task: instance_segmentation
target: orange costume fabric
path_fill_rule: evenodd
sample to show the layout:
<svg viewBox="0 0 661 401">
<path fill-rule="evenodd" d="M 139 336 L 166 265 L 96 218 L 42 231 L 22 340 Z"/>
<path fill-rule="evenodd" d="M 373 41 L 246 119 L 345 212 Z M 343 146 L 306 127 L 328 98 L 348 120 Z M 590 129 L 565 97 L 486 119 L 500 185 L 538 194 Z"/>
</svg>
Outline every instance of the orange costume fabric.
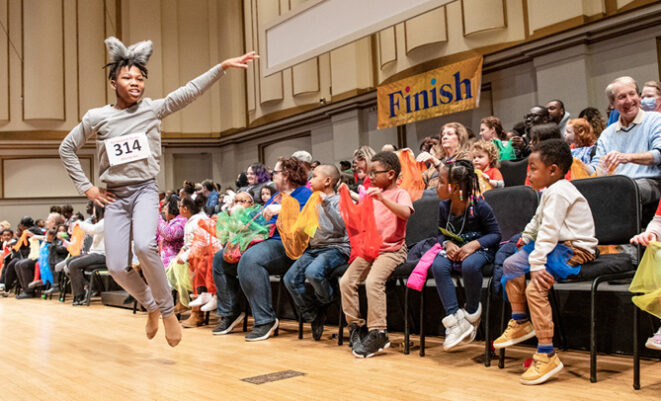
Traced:
<svg viewBox="0 0 661 401">
<path fill-rule="evenodd" d="M 427 167 L 425 163 L 416 161 L 415 157 L 410 149 L 404 149 L 398 153 L 398 155 L 401 166 L 400 182 L 398 183 L 398 187 L 407 191 L 408 192 L 412 202 L 414 202 L 421 198 L 426 187 L 425 183 L 422 176 L 423 172 L 427 170 Z"/>
<path fill-rule="evenodd" d="M 71 239 L 70 244 L 67 249 L 72 257 L 80 255 L 82 251 L 84 240 L 85 233 L 79 225 L 75 225 L 72 231 L 72 235 Z"/>
<path fill-rule="evenodd" d="M 373 200 L 371 196 L 365 196 L 358 204 L 354 204 L 348 189 L 346 186 L 342 186 L 339 191 L 340 197 L 340 212 L 345 223 L 351 247 L 351 251 L 349 262 L 353 261 L 356 257 L 360 257 L 368 261 L 373 261 L 379 254 L 382 240 L 376 225 Z"/>
<path fill-rule="evenodd" d="M 317 191 L 312 194 L 301 211 L 297 200 L 286 194 L 282 193 L 281 208 L 276 224 L 279 233 L 288 258 L 295 260 L 299 258 L 307 248 L 311 236 L 312 238 L 319 227 L 319 210 L 321 202 L 321 192 Z"/>
<path fill-rule="evenodd" d="M 189 257 L 189 269 L 192 275 L 193 290 L 197 295 L 197 288 L 202 287 L 206 287 L 208 292 L 212 294 L 216 294 L 216 288 L 213 279 L 213 259 L 215 254 L 223 248 L 216 236 L 216 222 L 215 218 L 199 219 L 198 226 L 194 231 L 194 235 L 191 246 Z"/>
</svg>

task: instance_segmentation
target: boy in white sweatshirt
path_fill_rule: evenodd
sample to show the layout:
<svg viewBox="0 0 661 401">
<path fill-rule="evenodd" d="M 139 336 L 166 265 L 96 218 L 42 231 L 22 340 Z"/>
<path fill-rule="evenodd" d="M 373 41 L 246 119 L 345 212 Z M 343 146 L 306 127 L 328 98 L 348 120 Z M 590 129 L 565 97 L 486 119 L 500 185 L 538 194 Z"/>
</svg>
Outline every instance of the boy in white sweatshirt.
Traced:
<svg viewBox="0 0 661 401">
<path fill-rule="evenodd" d="M 596 238 L 593 217 L 587 201 L 577 189 L 563 177 L 570 168 L 573 160 L 569 146 L 560 139 L 551 139 L 540 143 L 530 156 L 528 177 L 534 190 L 545 188 L 535 215 L 525 228 L 517 252 L 505 260 L 502 273 L 507 281 L 505 286 L 512 308 L 512 317 L 505 332 L 493 344 L 498 349 L 517 344 L 537 335 L 538 341 L 537 352 L 533 355 L 534 362 L 521 377 L 522 384 L 541 384 L 561 371 L 563 366 L 553 348 L 553 327 L 552 310 L 547 296 L 556 279 L 579 273 L 581 265 L 594 259 L 598 242 Z M 531 279 L 526 287 L 525 275 L 529 270 Z M 551 256 L 563 262 L 551 263 Z M 526 312 L 526 304 L 530 313 L 530 318 Z"/>
</svg>

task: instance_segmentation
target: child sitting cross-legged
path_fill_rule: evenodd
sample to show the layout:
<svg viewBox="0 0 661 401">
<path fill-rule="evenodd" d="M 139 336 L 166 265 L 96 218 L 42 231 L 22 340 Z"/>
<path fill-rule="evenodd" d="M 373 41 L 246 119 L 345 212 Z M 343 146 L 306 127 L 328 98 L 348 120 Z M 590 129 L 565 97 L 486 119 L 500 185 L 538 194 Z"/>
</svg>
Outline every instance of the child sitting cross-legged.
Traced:
<svg viewBox="0 0 661 401">
<path fill-rule="evenodd" d="M 562 139 L 551 139 L 538 143 L 529 158 L 528 178 L 533 189 L 538 190 L 545 188 L 535 215 L 525 228 L 519 243 L 519 250 L 505 260 L 503 267 L 503 278 L 506 282 L 505 288 L 511 305 L 512 317 L 505 332 L 492 343 L 495 349 L 504 348 L 537 336 L 538 342 L 537 352 L 533 356 L 533 362 L 519 380 L 524 384 L 541 384 L 562 370 L 563 365 L 554 351 L 553 342 L 554 327 L 548 293 L 556 280 L 580 272 L 580 265 L 595 259 L 597 243 L 593 218 L 588 202 L 573 184 L 563 178 L 570 168 L 573 160 L 569 147 Z M 525 275 L 530 271 L 530 281 L 526 287 Z"/>
<path fill-rule="evenodd" d="M 473 341 L 479 324 L 482 310 L 480 302 L 482 285 L 482 267 L 486 264 L 492 262 L 501 237 L 500 229 L 492 210 L 488 203 L 481 198 L 473 165 L 469 160 L 458 160 L 448 164 L 440 170 L 437 192 L 441 201 L 439 207 L 439 226 L 442 232 L 439 236 L 439 240 L 443 245 L 443 250 L 436 257 L 431 266 L 438 293 L 445 310 L 445 316 L 442 321 L 445 328 L 445 340 L 443 346 L 446 351 L 458 345 L 464 340 Z M 465 308 L 459 308 L 456 289 L 451 275 L 453 271 L 461 273 L 464 282 L 466 301 Z"/>
<path fill-rule="evenodd" d="M 349 257 L 351 250 L 344 222 L 339 210 L 339 195 L 334 191 L 340 179 L 340 171 L 334 165 L 320 165 L 313 170 L 310 182 L 312 191 L 321 191 L 323 200 L 319 206 L 319 227 L 309 241 L 309 248 L 297 259 L 284 276 L 283 281 L 304 321 L 311 322 L 313 338 L 318 341 L 322 335 L 328 307 L 331 303 L 335 295 L 330 280 L 330 275 L 336 267 L 346 263 Z M 313 290 L 306 289 L 305 282 L 307 278 Z"/>
<path fill-rule="evenodd" d="M 395 268 L 406 260 L 407 254 L 405 243 L 406 226 L 409 217 L 414 211 L 409 194 L 405 190 L 397 188 L 396 181 L 402 169 L 397 154 L 390 152 L 380 152 L 373 156 L 369 165 L 368 175 L 371 180 L 371 186 L 365 193 L 374 199 L 374 215 L 377 229 L 382 241 L 378 256 L 371 262 L 359 256 L 352 262 L 340 281 L 343 311 L 349 326 L 353 356 L 364 358 L 370 357 L 389 347 L 390 343 L 386 332 L 387 324 L 387 315 L 385 283 Z M 358 287 L 364 280 L 368 305 L 367 322 L 361 317 L 358 291 Z M 369 331 L 366 337 L 361 338 L 361 332 L 365 322 Z"/>
</svg>

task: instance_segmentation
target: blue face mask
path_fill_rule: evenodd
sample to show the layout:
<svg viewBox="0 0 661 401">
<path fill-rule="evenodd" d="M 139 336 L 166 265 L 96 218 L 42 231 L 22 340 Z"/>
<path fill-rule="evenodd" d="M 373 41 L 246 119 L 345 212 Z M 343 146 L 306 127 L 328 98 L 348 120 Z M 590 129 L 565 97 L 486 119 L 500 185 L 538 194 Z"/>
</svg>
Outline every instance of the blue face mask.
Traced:
<svg viewBox="0 0 661 401">
<path fill-rule="evenodd" d="M 657 107 L 656 98 L 654 97 L 645 97 L 641 99 L 641 108 L 645 111 L 655 111 Z"/>
</svg>

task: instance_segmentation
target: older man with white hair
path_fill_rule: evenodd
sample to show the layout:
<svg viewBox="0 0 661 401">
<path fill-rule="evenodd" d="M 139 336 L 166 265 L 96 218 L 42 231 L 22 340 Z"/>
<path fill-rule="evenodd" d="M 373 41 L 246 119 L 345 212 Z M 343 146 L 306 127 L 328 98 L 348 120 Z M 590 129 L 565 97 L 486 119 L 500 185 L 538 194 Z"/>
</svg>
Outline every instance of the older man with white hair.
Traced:
<svg viewBox="0 0 661 401">
<path fill-rule="evenodd" d="M 640 91 L 635 80 L 630 77 L 620 77 L 611 82 L 605 90 L 609 100 L 620 114 L 619 120 L 605 129 L 602 133 L 597 143 L 596 153 L 590 165 L 592 169 L 598 169 L 603 173 L 613 172 L 617 174 L 625 175 L 635 180 L 639 188 L 640 196 L 643 206 L 655 207 L 661 197 L 661 114 L 654 112 L 646 112 L 641 109 Z"/>
</svg>

